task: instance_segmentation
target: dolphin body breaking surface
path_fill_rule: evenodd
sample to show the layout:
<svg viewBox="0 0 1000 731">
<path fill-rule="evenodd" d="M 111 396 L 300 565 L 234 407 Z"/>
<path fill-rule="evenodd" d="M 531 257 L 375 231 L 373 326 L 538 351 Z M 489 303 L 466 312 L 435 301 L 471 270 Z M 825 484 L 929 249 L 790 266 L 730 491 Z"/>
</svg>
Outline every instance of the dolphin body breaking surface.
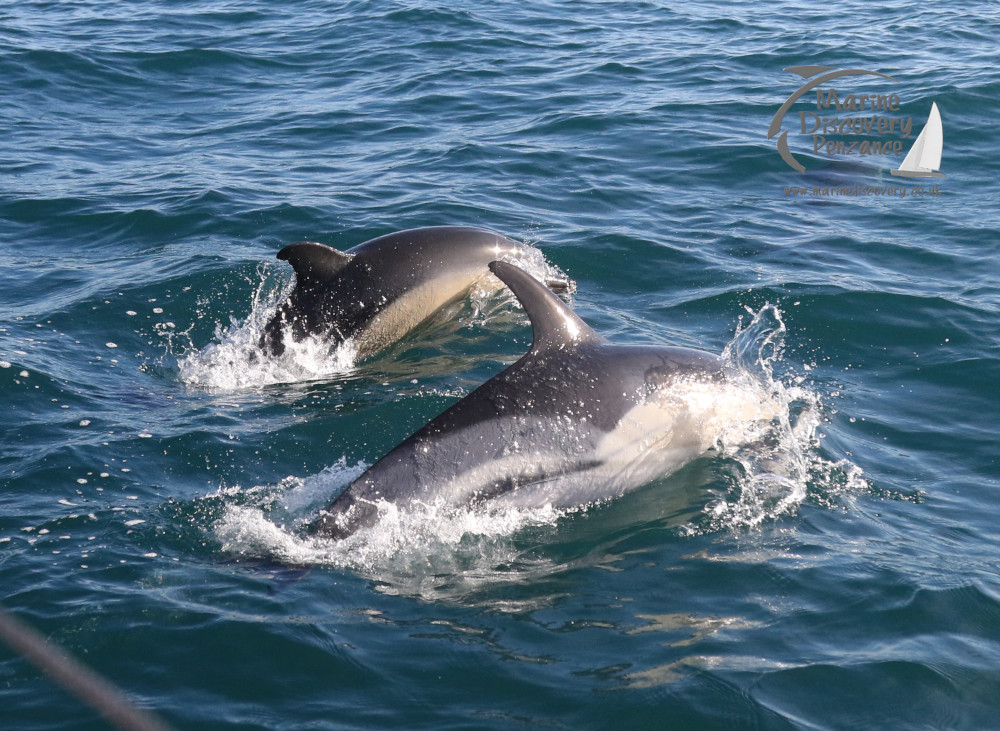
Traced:
<svg viewBox="0 0 1000 731">
<path fill-rule="evenodd" d="M 309 533 L 338 540 L 378 521 L 382 502 L 404 507 L 422 503 L 464 505 L 487 499 L 525 507 L 539 506 L 570 507 L 612 498 L 673 471 L 711 448 L 729 428 L 772 417 L 756 390 L 731 378 L 719 357 L 688 348 L 639 345 L 614 345 L 595 332 L 562 301 L 530 275 L 512 264 L 496 261 L 488 266 L 514 292 L 526 311 L 533 329 L 533 345 L 527 354 L 426 424 L 370 467 L 325 508 Z"/>
<path fill-rule="evenodd" d="M 533 248 L 491 231 L 472 227 L 444 226 L 412 229 L 375 238 L 343 252 L 316 242 L 301 242 L 289 245 L 278 251 L 277 258 L 291 263 L 297 279 L 292 291 L 265 327 L 259 343 L 262 350 L 278 356 L 286 350 L 286 336 L 298 342 L 311 335 L 329 339 L 334 346 L 351 339 L 357 346 L 359 356 L 371 355 L 395 342 L 449 304 L 468 296 L 473 287 L 491 278 L 487 265 L 497 259 L 520 260 L 535 252 Z M 569 278 L 555 275 L 546 278 L 546 284 L 557 291 L 570 291 L 575 287 Z"/>
</svg>

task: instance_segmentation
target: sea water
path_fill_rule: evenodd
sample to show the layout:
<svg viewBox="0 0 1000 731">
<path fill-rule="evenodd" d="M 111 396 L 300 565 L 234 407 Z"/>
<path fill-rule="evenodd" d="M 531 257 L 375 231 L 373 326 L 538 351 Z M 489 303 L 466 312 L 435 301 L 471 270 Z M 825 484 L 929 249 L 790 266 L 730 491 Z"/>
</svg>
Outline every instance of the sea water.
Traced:
<svg viewBox="0 0 1000 731">
<path fill-rule="evenodd" d="M 986 728 L 1000 709 L 1000 485 L 996 439 L 1000 370 L 996 115 L 1000 90 L 994 47 L 1000 14 L 988 4 L 960 10 L 901 2 L 800 4 L 480 3 L 157 2 L 128 4 L 80 1 L 11 3 L 0 11 L 0 480 L 0 594 L 3 605 L 177 728 Z M 528 350 L 531 330 L 512 298 L 479 293 L 372 360 L 310 340 L 271 361 L 254 352 L 261 327 L 293 282 L 290 268 L 273 257 L 283 245 L 306 238 L 344 249 L 396 229 L 443 224 L 480 225 L 528 243 L 579 284 L 571 306 L 612 342 L 691 346 L 722 355 L 781 407 L 764 429 L 731 437 L 679 471 L 618 499 L 573 509 L 480 507 L 388 515 L 376 529 L 343 546 L 310 540 L 303 528 L 316 511 L 395 444 Z M 106 728 L 105 722 L 11 650 L 0 646 L 0 726 L 13 729 Z M 886 134 L 825 133 L 845 145 L 818 148 L 798 114 L 865 120 L 871 113 L 913 123 L 899 155 L 849 154 L 851 141 L 888 142 Z M 925 123 L 932 100 L 942 111 L 942 179 L 903 181 L 889 175 Z M 820 74 L 855 69 L 880 73 L 830 80 L 842 110 L 805 94 L 780 124 L 801 174 L 784 161 L 767 129 L 787 98 Z M 898 95 L 897 110 L 846 107 L 847 95 Z"/>
</svg>

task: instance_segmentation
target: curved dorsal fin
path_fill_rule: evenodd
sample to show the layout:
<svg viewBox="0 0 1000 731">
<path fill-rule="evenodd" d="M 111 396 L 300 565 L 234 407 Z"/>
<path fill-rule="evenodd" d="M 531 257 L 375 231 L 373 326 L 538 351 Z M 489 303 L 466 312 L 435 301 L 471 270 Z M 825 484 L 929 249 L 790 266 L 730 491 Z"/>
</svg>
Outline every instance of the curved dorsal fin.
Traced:
<svg viewBox="0 0 1000 731">
<path fill-rule="evenodd" d="M 297 285 L 307 287 L 324 281 L 337 274 L 354 256 L 320 243 L 304 241 L 285 246 L 278 252 L 277 259 L 290 262 L 297 276 Z"/>
<path fill-rule="evenodd" d="M 489 269 L 511 289 L 527 313 L 533 329 L 532 353 L 555 348 L 561 348 L 589 342 L 594 343 L 605 342 L 604 338 L 593 330 L 550 290 L 529 274 L 515 265 L 500 261 L 489 263 Z"/>
</svg>

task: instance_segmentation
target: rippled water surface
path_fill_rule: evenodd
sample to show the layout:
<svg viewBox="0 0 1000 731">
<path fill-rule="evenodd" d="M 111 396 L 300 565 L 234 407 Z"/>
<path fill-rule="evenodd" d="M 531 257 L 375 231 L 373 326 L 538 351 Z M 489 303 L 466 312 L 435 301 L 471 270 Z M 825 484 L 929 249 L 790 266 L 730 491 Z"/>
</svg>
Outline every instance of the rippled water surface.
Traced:
<svg viewBox="0 0 1000 731">
<path fill-rule="evenodd" d="M 14 2 L 0 11 L 0 593 L 5 606 L 177 728 L 983 728 L 996 726 L 1000 703 L 1000 471 L 997 460 L 1000 367 L 996 117 L 1000 109 L 995 40 L 1000 14 L 988 4 L 955 11 L 898 2 L 744 5 L 624 3 L 412 4 L 255 1 L 122 3 Z M 539 267 L 556 267 L 577 281 L 572 308 L 614 343 L 676 344 L 720 353 L 778 407 L 767 428 L 730 435 L 712 452 L 625 497 L 576 509 L 479 507 L 390 513 L 376 529 L 337 545 L 308 538 L 304 527 L 336 493 L 415 429 L 522 355 L 532 339 L 526 319 L 511 298 L 481 291 L 372 360 L 310 341 L 273 360 L 255 351 L 262 326 L 292 283 L 291 268 L 273 257 L 283 245 L 307 238 L 344 249 L 393 230 L 441 224 L 481 225 L 536 247 Z M 838 79 L 838 94 L 898 95 L 898 109 L 873 113 L 915 121 L 907 151 L 935 101 L 942 112 L 944 178 L 907 180 L 889 175 L 902 157 L 828 154 L 803 132 L 801 111 L 846 119 L 873 114 L 798 101 L 782 122 L 803 175 L 786 165 L 766 131 L 781 104 L 807 80 L 784 69 L 806 65 L 873 70 L 895 79 Z M 0 645 L 0 727 L 16 729 L 105 728 L 104 722 L 12 651 Z"/>
</svg>

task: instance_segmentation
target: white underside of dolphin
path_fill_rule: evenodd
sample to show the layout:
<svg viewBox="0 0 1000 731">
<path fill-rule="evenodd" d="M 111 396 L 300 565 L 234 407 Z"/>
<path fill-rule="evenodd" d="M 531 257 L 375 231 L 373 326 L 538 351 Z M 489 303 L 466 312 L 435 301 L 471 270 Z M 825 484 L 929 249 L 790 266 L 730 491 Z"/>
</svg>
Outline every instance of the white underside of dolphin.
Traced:
<svg viewBox="0 0 1000 731">
<path fill-rule="evenodd" d="M 310 532 L 339 539 L 376 522 L 385 503 L 401 508 L 418 503 L 467 504 L 485 499 L 522 507 L 584 505 L 618 496 L 684 466 L 730 434 L 743 434 L 753 422 L 772 419 L 775 409 L 754 385 L 732 375 L 712 354 L 684 348 L 611 344 L 595 332 L 546 287 L 513 264 L 496 261 L 489 268 L 510 287 L 527 312 L 533 328 L 533 345 L 526 355 L 435 418 L 379 460 L 341 493 L 320 515 Z"/>
</svg>

